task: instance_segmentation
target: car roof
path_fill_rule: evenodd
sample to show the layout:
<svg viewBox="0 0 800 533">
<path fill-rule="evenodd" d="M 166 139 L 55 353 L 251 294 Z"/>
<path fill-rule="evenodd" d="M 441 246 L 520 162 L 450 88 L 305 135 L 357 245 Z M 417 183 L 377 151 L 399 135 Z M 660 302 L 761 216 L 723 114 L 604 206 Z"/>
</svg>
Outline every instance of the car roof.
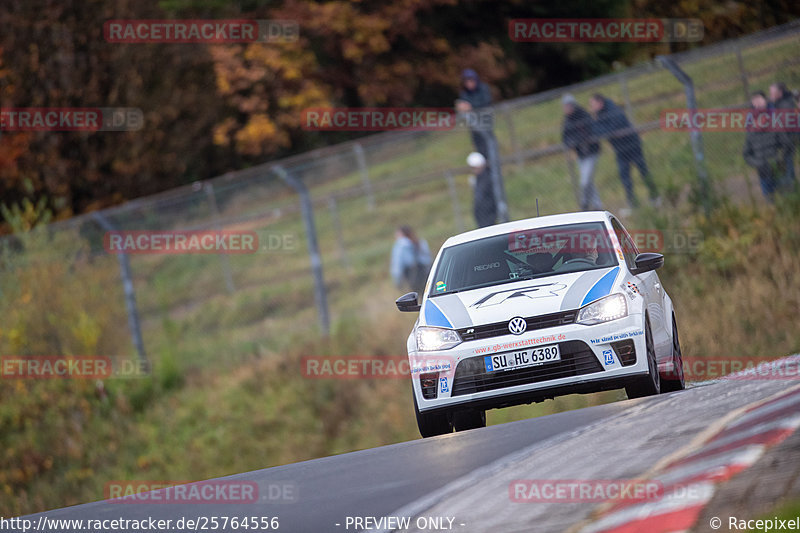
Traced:
<svg viewBox="0 0 800 533">
<path fill-rule="evenodd" d="M 477 229 L 462 233 L 448 238 L 441 247 L 443 248 L 484 238 L 519 231 L 523 231 L 575 223 L 594 222 L 604 222 L 615 216 L 607 211 L 589 211 L 558 214 L 518 220 Z"/>
</svg>

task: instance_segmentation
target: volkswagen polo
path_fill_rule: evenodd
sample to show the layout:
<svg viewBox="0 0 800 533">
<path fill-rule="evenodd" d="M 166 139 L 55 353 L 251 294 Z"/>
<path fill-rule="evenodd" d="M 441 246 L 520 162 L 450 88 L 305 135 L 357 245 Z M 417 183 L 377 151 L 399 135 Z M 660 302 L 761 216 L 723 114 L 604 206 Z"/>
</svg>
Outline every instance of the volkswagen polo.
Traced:
<svg viewBox="0 0 800 533">
<path fill-rule="evenodd" d="M 486 426 L 485 410 L 540 401 L 562 395 L 624 388 L 631 399 L 684 388 L 681 353 L 673 304 L 655 272 L 665 261 L 660 253 L 639 253 L 634 240 L 615 216 L 606 211 L 563 214 L 510 222 L 451 236 L 438 252 L 422 296 L 413 291 L 396 300 L 399 311 L 420 313 L 407 342 L 412 379 L 414 404 L 420 433 L 424 437 Z"/>
</svg>

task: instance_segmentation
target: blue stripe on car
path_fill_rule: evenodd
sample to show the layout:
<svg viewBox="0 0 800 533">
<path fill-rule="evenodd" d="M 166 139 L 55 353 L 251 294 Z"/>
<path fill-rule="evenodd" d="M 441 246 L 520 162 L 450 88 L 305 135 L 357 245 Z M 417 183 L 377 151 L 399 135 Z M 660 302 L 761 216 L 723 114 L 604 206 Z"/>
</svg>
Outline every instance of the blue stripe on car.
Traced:
<svg viewBox="0 0 800 533">
<path fill-rule="evenodd" d="M 581 306 L 603 297 L 609 294 L 619 271 L 619 267 L 615 267 L 598 280 L 587 293 L 582 302 Z"/>
<path fill-rule="evenodd" d="M 426 323 L 429 326 L 437 326 L 441 327 L 452 328 L 452 324 L 433 301 L 427 300 L 425 306 L 425 310 L 424 314 Z"/>
</svg>

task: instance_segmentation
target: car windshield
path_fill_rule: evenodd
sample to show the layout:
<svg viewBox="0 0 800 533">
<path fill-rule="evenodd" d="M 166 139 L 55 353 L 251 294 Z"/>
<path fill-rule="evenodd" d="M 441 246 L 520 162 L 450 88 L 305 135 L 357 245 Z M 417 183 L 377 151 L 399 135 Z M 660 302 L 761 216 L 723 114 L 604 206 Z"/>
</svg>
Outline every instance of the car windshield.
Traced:
<svg viewBox="0 0 800 533">
<path fill-rule="evenodd" d="M 432 281 L 429 297 L 528 279 L 541 278 L 560 274 L 606 268 L 618 264 L 614 248 L 611 243 L 609 232 L 601 222 L 592 222 L 516 231 L 452 246 L 443 250 Z"/>
</svg>

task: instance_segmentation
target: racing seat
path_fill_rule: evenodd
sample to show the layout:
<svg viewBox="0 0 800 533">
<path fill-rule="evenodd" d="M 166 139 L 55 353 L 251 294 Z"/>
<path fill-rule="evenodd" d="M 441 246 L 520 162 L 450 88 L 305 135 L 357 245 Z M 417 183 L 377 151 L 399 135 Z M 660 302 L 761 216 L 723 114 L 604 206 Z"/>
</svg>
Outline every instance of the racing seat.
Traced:
<svg viewBox="0 0 800 533">
<path fill-rule="evenodd" d="M 551 271 L 553 266 L 555 263 L 555 258 L 550 253 L 544 252 L 540 252 L 538 253 L 531 254 L 526 257 L 526 261 L 531 267 L 534 274 L 539 274 Z"/>
<path fill-rule="evenodd" d="M 480 285 L 509 279 L 510 273 L 510 269 L 507 261 L 503 257 L 499 257 L 495 260 L 483 258 L 473 257 L 473 260 L 468 262 L 466 277 L 468 286 Z"/>
</svg>

